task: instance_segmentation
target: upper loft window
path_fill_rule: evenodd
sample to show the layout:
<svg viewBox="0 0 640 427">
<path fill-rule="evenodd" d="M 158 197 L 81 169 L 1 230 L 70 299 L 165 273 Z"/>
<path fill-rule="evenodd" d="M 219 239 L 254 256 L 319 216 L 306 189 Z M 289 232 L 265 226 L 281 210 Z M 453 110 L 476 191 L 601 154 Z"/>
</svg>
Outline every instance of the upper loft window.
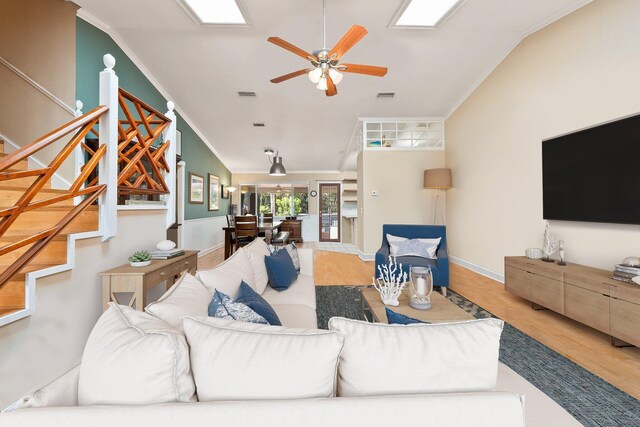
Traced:
<svg viewBox="0 0 640 427">
<path fill-rule="evenodd" d="M 432 28 L 437 26 L 455 11 L 455 9 L 465 0 L 407 0 L 394 22 L 392 26 L 401 27 Z"/>
<path fill-rule="evenodd" d="M 182 0 L 189 10 L 201 24 L 226 25 L 246 25 L 247 22 L 239 4 L 237 0 Z"/>
</svg>

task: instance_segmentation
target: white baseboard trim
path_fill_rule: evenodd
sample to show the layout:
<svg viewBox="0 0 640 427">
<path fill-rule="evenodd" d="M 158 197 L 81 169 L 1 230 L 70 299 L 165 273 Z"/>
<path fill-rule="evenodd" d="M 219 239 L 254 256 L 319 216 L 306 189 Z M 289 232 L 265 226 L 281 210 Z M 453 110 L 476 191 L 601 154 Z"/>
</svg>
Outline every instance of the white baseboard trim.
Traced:
<svg viewBox="0 0 640 427">
<path fill-rule="evenodd" d="M 495 272 L 478 265 L 455 256 L 450 256 L 450 259 L 453 264 L 459 265 L 466 268 L 479 274 L 497 281 L 504 284 L 504 275 Z"/>
<path fill-rule="evenodd" d="M 375 254 L 373 253 L 365 253 L 362 251 L 358 249 L 357 253 L 359 258 L 364 261 L 374 261 L 375 259 Z"/>
<path fill-rule="evenodd" d="M 221 243 L 200 251 L 197 256 L 200 258 L 219 249 L 224 248 L 224 243 Z"/>
</svg>

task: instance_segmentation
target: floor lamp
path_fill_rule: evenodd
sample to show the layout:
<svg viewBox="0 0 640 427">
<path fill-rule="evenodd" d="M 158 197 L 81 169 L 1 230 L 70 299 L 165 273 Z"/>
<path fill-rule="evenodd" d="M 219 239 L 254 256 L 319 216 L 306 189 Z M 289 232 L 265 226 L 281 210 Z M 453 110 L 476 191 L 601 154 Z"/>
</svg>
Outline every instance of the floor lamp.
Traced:
<svg viewBox="0 0 640 427">
<path fill-rule="evenodd" d="M 441 168 L 437 169 L 429 169 L 424 171 L 424 188 L 429 189 L 436 189 L 436 198 L 433 223 L 436 224 L 436 220 L 438 208 L 438 204 L 440 191 L 448 189 L 452 187 L 452 181 L 451 170 L 447 168 Z M 444 216 L 441 214 L 443 225 L 445 224 Z"/>
</svg>

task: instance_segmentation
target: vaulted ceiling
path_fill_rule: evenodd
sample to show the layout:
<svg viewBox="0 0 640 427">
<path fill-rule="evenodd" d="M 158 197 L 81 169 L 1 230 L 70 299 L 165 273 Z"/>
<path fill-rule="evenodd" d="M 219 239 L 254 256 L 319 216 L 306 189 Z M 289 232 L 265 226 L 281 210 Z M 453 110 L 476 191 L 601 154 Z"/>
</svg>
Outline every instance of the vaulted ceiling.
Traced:
<svg viewBox="0 0 640 427">
<path fill-rule="evenodd" d="M 359 117 L 447 117 L 515 46 L 525 36 L 590 2 L 586 0 L 466 0 L 458 10 L 436 29 L 399 29 L 389 25 L 405 0 L 327 0 L 327 44 L 331 47 L 353 23 L 365 26 L 370 33 L 343 58 L 345 62 L 387 66 L 390 72 L 383 78 L 346 74 L 338 89 L 338 95 L 329 98 L 304 76 L 279 84 L 269 83 L 271 78 L 306 67 L 308 62 L 266 41 L 269 36 L 278 36 L 308 51 L 322 48 L 322 0 L 240 0 L 251 24 L 245 27 L 199 26 L 175 0 L 73 0 L 87 12 L 107 25 L 131 50 L 203 136 L 209 141 L 226 165 L 234 172 L 266 170 L 268 165 L 263 149 L 269 147 L 279 151 L 289 172 L 339 170 Z M 376 94 L 383 91 L 395 91 L 394 99 L 377 99 Z M 256 91 L 256 98 L 239 98 L 237 91 Z M 265 128 L 252 127 L 253 122 L 265 122 Z M 356 165 L 348 160 L 344 167 L 352 170 Z"/>
</svg>

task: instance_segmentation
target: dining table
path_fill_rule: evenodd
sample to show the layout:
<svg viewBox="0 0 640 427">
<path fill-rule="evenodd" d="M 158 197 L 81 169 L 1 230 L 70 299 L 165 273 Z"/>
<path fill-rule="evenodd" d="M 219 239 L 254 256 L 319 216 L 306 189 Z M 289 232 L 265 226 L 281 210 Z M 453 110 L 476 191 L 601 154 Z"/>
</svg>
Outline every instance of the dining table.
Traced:
<svg viewBox="0 0 640 427">
<path fill-rule="evenodd" d="M 281 225 L 283 221 L 274 221 L 270 222 L 260 221 L 256 224 L 259 232 L 264 232 L 265 236 L 265 241 L 267 244 L 271 244 L 271 239 L 274 233 Z M 232 234 L 235 230 L 235 226 L 227 226 L 223 228 L 225 235 L 225 241 L 224 260 L 228 259 L 232 252 Z"/>
</svg>

